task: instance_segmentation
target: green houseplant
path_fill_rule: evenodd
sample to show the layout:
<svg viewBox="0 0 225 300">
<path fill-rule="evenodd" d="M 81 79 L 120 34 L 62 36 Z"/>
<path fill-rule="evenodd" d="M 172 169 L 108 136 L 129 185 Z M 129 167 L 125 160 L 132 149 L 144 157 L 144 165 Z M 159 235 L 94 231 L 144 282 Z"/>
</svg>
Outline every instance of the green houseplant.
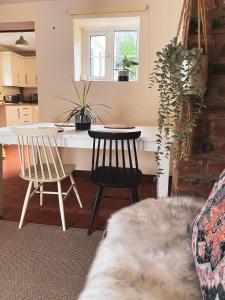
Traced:
<svg viewBox="0 0 225 300">
<path fill-rule="evenodd" d="M 157 144 L 156 158 L 159 168 L 159 174 L 163 172 L 160 166 L 161 155 L 168 157 L 172 146 L 173 146 L 173 163 L 175 164 L 182 158 L 186 158 L 187 154 L 185 144 L 187 144 L 191 133 L 196 123 L 197 117 L 204 106 L 202 93 L 197 81 L 192 80 L 199 72 L 200 62 L 202 51 L 200 48 L 187 49 L 175 38 L 159 52 L 157 52 L 157 58 L 155 62 L 155 66 L 153 72 L 150 77 L 151 86 L 157 84 L 159 95 L 158 125 Z"/>
<path fill-rule="evenodd" d="M 122 71 L 121 69 L 118 73 L 118 81 L 129 81 L 129 72 L 134 73 L 132 69 L 133 69 L 133 67 L 138 65 L 138 62 L 133 61 L 128 59 L 126 55 L 124 55 L 124 57 L 121 62 Z"/>
<path fill-rule="evenodd" d="M 72 80 L 75 91 L 76 97 L 78 98 L 78 102 L 64 97 L 58 96 L 56 98 L 70 102 L 74 107 L 71 109 L 63 113 L 65 115 L 66 113 L 66 118 L 64 122 L 66 124 L 68 124 L 71 120 L 71 119 L 75 118 L 75 126 L 76 130 L 86 130 L 90 129 L 91 125 L 91 123 L 95 123 L 98 119 L 102 124 L 104 122 L 103 121 L 93 110 L 94 105 L 95 107 L 100 106 L 104 108 L 110 108 L 109 106 L 102 104 L 97 104 L 88 102 L 88 97 L 90 90 L 91 85 L 91 81 L 87 82 L 85 81 L 82 88 L 82 91 L 80 92 L 74 80 Z"/>
</svg>

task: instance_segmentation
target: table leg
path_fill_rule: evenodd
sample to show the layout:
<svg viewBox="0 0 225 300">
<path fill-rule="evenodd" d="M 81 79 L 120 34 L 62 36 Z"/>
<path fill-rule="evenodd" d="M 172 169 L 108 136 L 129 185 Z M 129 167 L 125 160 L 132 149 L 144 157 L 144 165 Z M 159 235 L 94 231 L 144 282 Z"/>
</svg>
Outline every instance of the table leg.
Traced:
<svg viewBox="0 0 225 300">
<path fill-rule="evenodd" d="M 170 161 L 169 157 L 167 158 L 163 157 L 165 156 L 163 155 L 162 154 L 160 163 L 160 167 L 163 171 L 162 170 L 163 174 L 160 175 L 157 180 L 157 198 L 166 197 L 168 196 L 169 178 L 169 165 Z"/>
<path fill-rule="evenodd" d="M 3 146 L 4 145 L 0 144 L 0 219 L 4 218 L 3 217 L 3 161 L 2 157 L 3 153 Z"/>
</svg>

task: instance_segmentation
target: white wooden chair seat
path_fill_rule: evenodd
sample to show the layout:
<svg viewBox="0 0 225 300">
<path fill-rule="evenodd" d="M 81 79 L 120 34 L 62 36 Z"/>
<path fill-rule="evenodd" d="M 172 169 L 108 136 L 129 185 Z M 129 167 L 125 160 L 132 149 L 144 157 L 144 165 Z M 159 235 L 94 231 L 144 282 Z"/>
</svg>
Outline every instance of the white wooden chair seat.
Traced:
<svg viewBox="0 0 225 300">
<path fill-rule="evenodd" d="M 29 168 L 25 169 L 25 173 L 24 177 L 21 171 L 20 176 L 20 177 L 25 180 L 36 182 L 38 181 L 47 182 L 56 182 L 54 181 L 59 180 L 61 181 L 68 177 L 74 171 L 75 167 L 74 165 L 70 164 L 66 164 L 62 165 L 64 166 L 65 176 L 62 171 L 63 170 L 58 169 L 58 173 L 59 177 L 57 177 L 57 174 L 55 169 L 54 164 L 49 164 L 49 170 L 47 164 L 43 164 L 43 173 L 40 165 L 36 165 L 37 174 L 37 178 L 35 172 L 35 168 L 33 165 L 30 169 L 30 176 L 29 173 Z M 49 171 L 50 168 L 50 173 Z M 51 173 L 51 178 L 50 176 Z"/>
<path fill-rule="evenodd" d="M 63 200 L 67 198 L 71 191 L 73 190 L 80 206 L 82 209 L 82 204 L 75 183 L 72 173 L 76 166 L 69 164 L 63 165 L 56 142 L 55 136 L 58 132 L 58 128 L 28 128 L 19 127 L 11 129 L 18 136 L 18 146 L 21 169 L 20 177 L 25 180 L 29 181 L 28 187 L 23 206 L 19 226 L 19 230 L 22 226 L 29 201 L 34 194 L 36 193 L 40 194 L 40 204 L 42 207 L 43 201 L 43 194 L 57 194 L 59 203 L 60 212 L 63 231 L 66 231 Z M 57 183 L 58 190 L 57 192 L 43 191 L 43 185 L 47 182 L 53 182 Z M 68 177 L 70 177 L 71 185 L 65 194 L 62 191 L 61 181 Z M 32 193 L 32 188 L 35 183 L 37 186 Z"/>
</svg>

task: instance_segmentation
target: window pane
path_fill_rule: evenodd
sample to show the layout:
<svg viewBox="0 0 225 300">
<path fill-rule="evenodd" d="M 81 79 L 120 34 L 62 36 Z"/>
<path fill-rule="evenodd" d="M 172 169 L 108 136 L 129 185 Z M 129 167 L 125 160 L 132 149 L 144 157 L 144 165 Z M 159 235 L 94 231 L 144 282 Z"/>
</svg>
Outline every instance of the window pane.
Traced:
<svg viewBox="0 0 225 300">
<path fill-rule="evenodd" d="M 124 31 L 115 31 L 114 46 L 114 80 L 117 80 L 118 76 L 118 70 L 122 70 L 122 61 L 125 56 L 130 60 L 133 61 L 137 62 L 137 47 L 138 31 L 136 30 L 128 30 Z M 130 80 L 136 80 L 136 72 L 137 68 L 136 66 L 132 66 L 129 68 L 130 72 Z"/>
<path fill-rule="evenodd" d="M 93 77 L 104 77 L 105 75 L 105 69 L 106 49 L 106 37 L 104 36 L 99 35 L 97 36 L 91 36 L 90 39 L 90 76 Z"/>
</svg>

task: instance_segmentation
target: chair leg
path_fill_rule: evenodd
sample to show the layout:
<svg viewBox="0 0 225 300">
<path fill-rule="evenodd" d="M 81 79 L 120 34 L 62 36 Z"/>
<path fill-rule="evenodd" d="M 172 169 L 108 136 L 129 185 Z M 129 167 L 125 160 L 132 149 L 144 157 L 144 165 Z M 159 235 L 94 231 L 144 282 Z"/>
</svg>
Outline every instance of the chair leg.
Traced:
<svg viewBox="0 0 225 300">
<path fill-rule="evenodd" d="M 43 206 L 43 192 L 42 194 L 43 190 L 43 182 L 40 187 L 40 206 Z"/>
<path fill-rule="evenodd" d="M 139 202 L 140 201 L 138 192 L 138 188 L 136 187 L 134 188 L 135 202 Z"/>
<path fill-rule="evenodd" d="M 75 181 L 71 173 L 70 177 L 71 183 L 72 183 L 74 192 L 77 198 L 79 204 L 82 209 L 83 207 L 78 191 L 79 190 L 77 190 Z"/>
<path fill-rule="evenodd" d="M 135 201 L 133 188 L 131 188 L 129 189 L 130 199 L 130 205 L 134 204 Z"/>
<path fill-rule="evenodd" d="M 92 232 L 92 228 L 96 214 L 98 210 L 102 195 L 103 190 L 103 186 L 99 186 L 98 189 L 96 196 L 96 198 L 93 205 L 92 212 L 88 228 L 88 234 L 89 236 Z"/>
<path fill-rule="evenodd" d="M 63 200 L 62 191 L 61 182 L 59 181 L 57 181 L 58 193 L 59 204 L 61 219 L 63 231 L 66 231 L 65 220 L 64 209 Z"/>
<path fill-rule="evenodd" d="M 31 191 L 33 183 L 31 180 L 28 185 L 28 186 L 24 202 L 23 206 L 20 220 L 19 225 L 19 229 L 21 229 L 23 224 L 24 219 L 26 212 L 27 208 L 30 198 Z"/>
</svg>

